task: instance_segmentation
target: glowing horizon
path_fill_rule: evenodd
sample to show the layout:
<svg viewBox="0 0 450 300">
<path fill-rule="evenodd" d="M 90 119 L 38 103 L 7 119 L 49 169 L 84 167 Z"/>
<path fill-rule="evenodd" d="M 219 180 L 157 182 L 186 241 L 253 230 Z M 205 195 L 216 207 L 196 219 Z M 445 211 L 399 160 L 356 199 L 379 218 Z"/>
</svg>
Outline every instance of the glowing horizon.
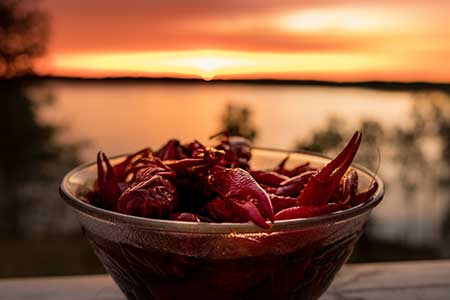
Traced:
<svg viewBox="0 0 450 300">
<path fill-rule="evenodd" d="M 425 81 L 450 82 L 450 63 L 447 58 L 450 51 L 450 30 L 445 26 L 447 19 L 440 5 L 416 2 L 405 8 L 403 14 L 398 14 L 399 5 L 361 4 L 351 1 L 340 4 L 335 1 L 325 1 L 321 4 L 308 4 L 303 6 L 293 1 L 282 1 L 278 6 L 249 1 L 244 4 L 238 1 L 218 2 L 217 6 L 222 6 L 222 11 L 206 9 L 214 6 L 205 1 L 193 2 L 177 2 L 178 6 L 170 6 L 170 1 L 156 1 L 150 17 L 143 12 L 151 6 L 145 1 L 137 0 L 137 8 L 125 7 L 113 2 L 102 14 L 96 15 L 84 10 L 73 0 L 69 0 L 63 5 L 57 0 L 46 0 L 45 3 L 53 18 L 55 31 L 48 55 L 38 62 L 37 71 L 42 74 L 84 77 L 129 76 L 168 77 L 200 77 L 206 80 L 217 78 L 264 78 L 287 79 Z M 100 7 L 108 3 L 103 0 L 96 0 L 91 3 Z M 131 11 L 129 15 L 123 15 L 119 10 L 126 8 Z M 121 24 L 110 21 L 120 18 Z M 78 26 L 81 19 L 84 25 Z"/>
</svg>

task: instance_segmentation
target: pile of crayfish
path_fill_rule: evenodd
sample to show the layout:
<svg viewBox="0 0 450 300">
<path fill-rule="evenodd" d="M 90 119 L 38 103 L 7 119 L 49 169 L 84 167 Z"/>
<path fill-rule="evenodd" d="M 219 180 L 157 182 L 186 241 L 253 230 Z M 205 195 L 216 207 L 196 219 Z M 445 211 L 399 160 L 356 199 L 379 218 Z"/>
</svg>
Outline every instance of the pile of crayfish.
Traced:
<svg viewBox="0 0 450 300">
<path fill-rule="evenodd" d="M 88 201 L 93 205 L 120 213 L 143 217 L 193 222 L 251 222 L 263 228 L 269 228 L 275 220 L 305 218 L 333 213 L 367 202 L 378 188 L 375 180 L 367 190 L 362 192 L 358 191 L 358 173 L 350 167 L 361 143 L 362 134 L 356 131 L 343 150 L 331 161 L 321 169 L 314 168 L 307 162 L 290 169 L 285 167 L 289 155 L 271 170 L 255 170 L 250 168 L 251 148 L 249 141 L 241 137 L 235 137 L 222 133 L 214 138 L 221 137 L 220 143 L 213 147 L 204 146 L 198 140 L 184 145 L 174 138 L 156 151 L 146 148 L 128 156 L 119 163 L 112 165 L 107 156 L 101 151 L 97 156 L 98 177 L 91 192 L 87 196 Z"/>
</svg>

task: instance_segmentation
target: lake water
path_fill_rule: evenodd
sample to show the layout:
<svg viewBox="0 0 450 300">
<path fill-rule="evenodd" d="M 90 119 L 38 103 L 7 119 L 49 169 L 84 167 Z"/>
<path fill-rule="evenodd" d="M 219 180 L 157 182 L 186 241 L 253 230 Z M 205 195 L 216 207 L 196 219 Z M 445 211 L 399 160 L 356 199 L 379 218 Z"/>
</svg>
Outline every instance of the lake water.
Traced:
<svg viewBox="0 0 450 300">
<path fill-rule="evenodd" d="M 348 121 L 350 126 L 363 119 L 370 118 L 389 126 L 407 123 L 413 97 L 409 92 L 390 92 L 352 88 L 306 87 L 291 86 L 236 84 L 225 84 L 123 83 L 83 83 L 51 82 L 47 86 L 56 100 L 54 104 L 40 111 L 39 115 L 43 120 L 68 127 L 62 139 L 69 140 L 88 140 L 91 144 L 83 150 L 83 159 L 91 160 L 99 148 L 109 153 L 122 153 L 148 145 L 156 147 L 173 137 L 188 141 L 194 137 L 207 143 L 209 136 L 222 129 L 221 119 L 229 104 L 250 109 L 252 122 L 258 133 L 255 146 L 289 149 L 293 147 L 297 139 L 307 137 L 313 129 L 321 128 L 330 116 L 339 116 Z"/>
<path fill-rule="evenodd" d="M 362 88 L 222 83 L 197 83 L 66 81 L 52 80 L 28 89 L 25 96 L 31 98 L 33 123 L 18 126 L 33 126 L 55 129 L 51 139 L 58 146 L 60 159 L 70 153 L 77 162 L 91 161 L 100 149 L 111 155 L 137 150 L 146 146 L 158 147 L 171 137 L 190 142 L 193 137 L 207 144 L 209 136 L 222 130 L 225 126 L 224 119 L 237 115 L 239 120 L 256 132 L 255 146 L 292 150 L 311 143 L 312 135 L 330 137 L 330 132 L 338 133 L 344 139 L 365 124 L 375 136 L 366 146 L 366 155 L 361 154 L 360 162 L 372 168 L 378 164 L 377 148 L 381 158 L 379 173 L 387 183 L 385 199 L 374 211 L 369 231 L 374 238 L 411 247 L 428 247 L 439 257 L 449 256 L 450 222 L 449 190 L 450 150 L 450 100 L 448 94 L 438 91 L 386 91 Z M 17 234 L 28 236 L 66 233 L 77 229 L 76 220 L 58 199 L 56 188 L 58 181 L 68 167 L 46 165 L 45 169 L 55 178 L 42 185 L 28 183 L 25 194 L 37 208 L 19 218 Z M 19 220 L 28 217 L 35 221 L 33 228 Z M 335 153 L 337 148 L 327 147 L 326 153 Z M 12 118 L 23 118 L 24 113 L 13 114 Z M 39 147 L 45 150 L 48 146 L 44 140 Z M 249 119 L 239 119 L 244 110 Z M 62 217 L 55 220 L 54 215 Z"/>
</svg>

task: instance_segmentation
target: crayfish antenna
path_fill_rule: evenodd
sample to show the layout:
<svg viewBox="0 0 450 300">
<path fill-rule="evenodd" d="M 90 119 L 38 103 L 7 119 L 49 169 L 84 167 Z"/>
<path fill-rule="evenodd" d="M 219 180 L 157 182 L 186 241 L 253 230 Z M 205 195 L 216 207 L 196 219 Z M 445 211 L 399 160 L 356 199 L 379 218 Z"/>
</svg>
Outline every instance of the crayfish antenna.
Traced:
<svg viewBox="0 0 450 300">
<path fill-rule="evenodd" d="M 138 162 L 142 159 L 151 155 L 152 155 L 152 152 L 150 148 L 145 148 L 143 149 L 138 151 L 132 154 L 127 156 L 123 161 L 117 164 L 113 167 L 115 175 L 119 181 L 125 181 L 130 170 L 136 162 Z"/>
<path fill-rule="evenodd" d="M 377 147 L 378 159 L 378 163 L 371 181 L 368 190 L 365 191 L 354 196 L 354 200 L 352 201 L 354 206 L 359 205 L 359 204 L 368 202 L 375 193 L 378 188 L 378 184 L 376 180 L 376 176 L 379 170 L 379 169 L 381 162 L 381 155 L 379 150 Z"/>
<path fill-rule="evenodd" d="M 377 153 L 378 159 L 377 166 L 375 170 L 374 175 L 373 174 L 370 186 L 374 185 L 376 181 L 376 177 L 378 173 L 381 163 L 381 155 L 380 150 L 377 146 Z"/>
<path fill-rule="evenodd" d="M 104 171 L 102 159 L 103 152 L 99 151 L 97 154 L 97 173 L 98 171 L 97 182 L 98 188 L 101 190 L 103 188 L 105 180 L 105 169 Z"/>
<path fill-rule="evenodd" d="M 225 137 L 226 139 L 230 137 L 229 131 L 225 130 L 214 134 L 209 137 L 210 140 L 213 139 L 220 137 Z"/>
<path fill-rule="evenodd" d="M 338 186 L 341 179 L 351 164 L 356 154 L 361 142 L 362 136 L 360 132 L 356 131 L 343 150 L 330 162 L 315 175 L 311 177 L 300 194 L 299 197 L 299 205 L 319 205 L 326 204 Z"/>
</svg>

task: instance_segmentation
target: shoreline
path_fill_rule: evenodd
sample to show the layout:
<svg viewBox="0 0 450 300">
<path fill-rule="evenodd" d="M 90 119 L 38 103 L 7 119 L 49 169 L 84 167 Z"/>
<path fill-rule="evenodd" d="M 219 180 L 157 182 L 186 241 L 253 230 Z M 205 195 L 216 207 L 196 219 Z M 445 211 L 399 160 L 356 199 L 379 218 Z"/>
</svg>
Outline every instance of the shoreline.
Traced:
<svg viewBox="0 0 450 300">
<path fill-rule="evenodd" d="M 45 75 L 28 75 L 19 78 L 11 79 L 16 80 L 36 81 L 49 80 L 73 82 L 96 83 L 100 82 L 107 83 L 127 82 L 130 83 L 166 83 L 189 84 L 215 85 L 228 84 L 270 85 L 308 86 L 339 87 L 348 87 L 367 88 L 379 90 L 400 90 L 439 90 L 450 93 L 450 83 L 416 82 L 378 81 L 341 81 L 303 80 L 260 79 L 215 79 L 208 81 L 198 78 L 157 77 L 108 77 L 98 78 L 76 77 L 57 76 Z M 0 79 L 0 81 L 10 81 L 11 80 Z"/>
</svg>

